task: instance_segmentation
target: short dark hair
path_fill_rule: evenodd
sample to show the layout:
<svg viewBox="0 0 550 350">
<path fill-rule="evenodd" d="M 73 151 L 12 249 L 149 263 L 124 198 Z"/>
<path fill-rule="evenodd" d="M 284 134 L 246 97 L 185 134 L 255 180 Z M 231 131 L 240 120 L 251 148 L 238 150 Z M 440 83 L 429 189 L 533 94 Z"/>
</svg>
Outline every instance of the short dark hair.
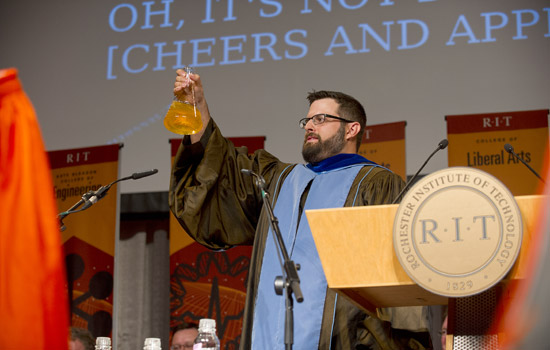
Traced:
<svg viewBox="0 0 550 350">
<path fill-rule="evenodd" d="M 360 102 L 351 96 L 341 92 L 320 90 L 322 91 L 311 91 L 307 96 L 310 105 L 317 100 L 329 98 L 334 100 L 338 103 L 339 107 L 338 111 L 341 117 L 350 120 L 359 122 L 361 129 L 357 135 L 356 146 L 357 150 L 359 150 L 366 125 L 367 117 L 364 108 Z"/>
<path fill-rule="evenodd" d="M 74 327 L 70 327 L 70 340 L 74 340 L 72 341 L 78 340 L 83 344 L 86 350 L 94 350 L 95 348 L 95 339 L 90 331 L 86 329 L 82 328 Z"/>
<path fill-rule="evenodd" d="M 172 338 L 175 334 L 176 333 L 181 330 L 192 329 L 197 329 L 197 331 L 199 327 L 197 323 L 191 322 L 187 322 L 183 321 L 185 322 L 180 323 L 172 328 L 171 331 L 171 336 Z"/>
</svg>

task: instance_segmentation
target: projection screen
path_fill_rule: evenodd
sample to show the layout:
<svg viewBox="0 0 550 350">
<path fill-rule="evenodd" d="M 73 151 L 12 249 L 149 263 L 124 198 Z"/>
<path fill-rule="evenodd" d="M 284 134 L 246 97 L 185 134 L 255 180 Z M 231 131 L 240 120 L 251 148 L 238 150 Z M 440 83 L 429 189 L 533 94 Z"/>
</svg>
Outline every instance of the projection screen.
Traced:
<svg viewBox="0 0 550 350">
<path fill-rule="evenodd" d="M 159 174 L 136 181 L 120 183 L 122 193 L 167 191 L 170 167 L 169 139 L 180 137 L 164 129 L 163 118 L 171 99 L 176 69 L 190 64 L 202 78 L 211 114 L 226 136 L 265 136 L 267 149 L 286 162 L 303 162 L 300 152 L 304 134 L 297 123 L 307 112 L 306 92 L 323 89 L 344 91 L 364 103 L 370 125 L 406 120 L 407 174 L 413 174 L 446 134 L 445 115 L 544 109 L 550 108 L 550 3 L 540 0 L 247 0 L 41 1 L 19 0 L 0 3 L 0 68 L 17 67 L 24 87 L 35 107 L 48 151 L 118 143 L 124 144 L 120 154 L 121 176 L 154 168 L 159 169 Z M 427 173 L 447 167 L 446 153 L 442 152 L 433 158 L 423 172 Z"/>
</svg>

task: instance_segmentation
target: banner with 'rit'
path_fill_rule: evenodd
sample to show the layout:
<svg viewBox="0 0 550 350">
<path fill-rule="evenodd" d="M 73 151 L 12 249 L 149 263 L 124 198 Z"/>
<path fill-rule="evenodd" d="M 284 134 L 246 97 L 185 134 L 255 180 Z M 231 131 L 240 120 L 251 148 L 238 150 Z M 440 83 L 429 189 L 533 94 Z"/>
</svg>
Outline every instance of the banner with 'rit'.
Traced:
<svg viewBox="0 0 550 350">
<path fill-rule="evenodd" d="M 406 180 L 406 156 L 405 133 L 406 121 L 373 125 L 366 127 L 362 142 L 358 153 L 366 158 L 379 164 L 391 170 L 398 175 L 404 180 Z"/>
<path fill-rule="evenodd" d="M 71 326 L 89 329 L 94 337 L 103 336 L 111 337 L 113 305 L 113 285 L 115 242 L 118 218 L 117 211 L 117 188 L 111 188 L 111 193 L 107 193 L 101 200 L 86 210 L 70 214 L 59 223 L 62 229 L 62 240 L 67 270 L 68 288 L 71 310 Z M 117 179 L 119 171 L 119 144 L 103 146 L 53 151 L 49 152 L 54 184 L 53 191 L 59 212 L 63 213 L 80 201 L 89 191 L 95 191 Z M 76 210 L 84 207 L 80 206 Z"/>
<path fill-rule="evenodd" d="M 506 152 L 504 145 L 509 144 L 517 155 L 540 175 L 545 174 L 543 170 L 544 154 L 548 144 L 548 110 L 532 110 L 530 111 L 522 111 L 480 114 L 446 116 L 448 140 L 448 166 L 465 166 L 474 167 L 485 171 L 493 175 L 503 182 L 514 196 L 536 194 L 541 182 L 514 154 Z"/>
</svg>

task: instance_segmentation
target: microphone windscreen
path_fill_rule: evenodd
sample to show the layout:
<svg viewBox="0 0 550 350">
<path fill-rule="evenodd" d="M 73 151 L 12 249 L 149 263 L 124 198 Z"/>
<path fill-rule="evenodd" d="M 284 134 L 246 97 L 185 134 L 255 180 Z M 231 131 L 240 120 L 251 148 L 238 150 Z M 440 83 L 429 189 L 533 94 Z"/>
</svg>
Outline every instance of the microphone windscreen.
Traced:
<svg viewBox="0 0 550 350">
<path fill-rule="evenodd" d="M 158 171 L 157 169 L 153 169 L 151 170 L 139 173 L 136 173 L 132 174 L 131 178 L 135 180 L 135 179 L 139 179 L 145 177 L 158 173 Z"/>
<path fill-rule="evenodd" d="M 448 145 L 448 140 L 446 139 L 444 139 L 440 141 L 439 145 L 439 149 L 445 149 Z"/>
<path fill-rule="evenodd" d="M 513 151 L 513 147 L 508 143 L 507 142 L 504 146 L 504 148 L 508 153 L 512 153 Z"/>
</svg>

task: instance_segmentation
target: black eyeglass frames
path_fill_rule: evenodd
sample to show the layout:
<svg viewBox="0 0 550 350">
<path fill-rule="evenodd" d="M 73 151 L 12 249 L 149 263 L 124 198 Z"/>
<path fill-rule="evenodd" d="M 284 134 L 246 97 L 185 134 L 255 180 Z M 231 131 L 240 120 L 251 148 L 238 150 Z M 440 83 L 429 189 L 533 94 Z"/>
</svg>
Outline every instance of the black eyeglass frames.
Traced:
<svg viewBox="0 0 550 350">
<path fill-rule="evenodd" d="M 300 128 L 305 129 L 305 127 L 311 119 L 314 125 L 318 125 L 324 123 L 326 118 L 330 118 L 339 120 L 343 122 L 350 123 L 355 122 L 350 120 L 349 120 L 336 116 L 331 115 L 324 113 L 320 114 L 317 114 L 311 117 L 307 117 L 300 120 L 299 123 Z"/>
</svg>

